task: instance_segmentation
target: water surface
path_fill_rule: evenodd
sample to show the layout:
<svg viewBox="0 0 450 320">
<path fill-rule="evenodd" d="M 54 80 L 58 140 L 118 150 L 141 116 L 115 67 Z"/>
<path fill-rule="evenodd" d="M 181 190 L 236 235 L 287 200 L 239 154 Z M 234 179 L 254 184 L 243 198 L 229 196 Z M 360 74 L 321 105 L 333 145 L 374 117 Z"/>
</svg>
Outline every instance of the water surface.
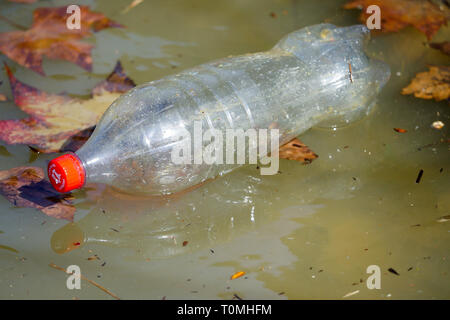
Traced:
<svg viewBox="0 0 450 320">
<path fill-rule="evenodd" d="M 77 210 L 74 224 L 48 217 L 34 209 L 16 207 L 0 196 L 0 299 L 18 298 L 111 299 L 106 293 L 83 281 L 81 290 L 67 290 L 65 273 L 48 267 L 50 261 L 61 267 L 78 264 L 84 276 L 97 282 L 122 298 L 179 299 L 216 298 L 231 299 L 235 293 L 245 299 L 340 299 L 347 293 L 359 290 L 351 299 L 450 299 L 449 251 L 450 222 L 438 222 L 439 217 L 450 214 L 449 148 L 448 143 L 449 114 L 448 104 L 421 100 L 398 94 L 417 72 L 426 71 L 426 64 L 448 64 L 448 57 L 423 45 L 427 38 L 410 27 L 399 33 L 377 36 L 370 44 L 369 53 L 391 65 L 392 78 L 380 96 L 376 108 L 369 117 L 350 126 L 335 131 L 313 128 L 299 138 L 321 156 L 307 167 L 292 161 L 281 161 L 279 175 L 261 177 L 255 166 L 248 166 L 179 197 L 164 199 L 141 199 L 117 194 L 112 189 L 82 190 L 74 192 Z M 358 11 L 345 11 L 340 8 L 344 1 L 271 1 L 207 0 L 145 1 L 124 15 L 120 12 L 132 1 L 75 1 L 87 5 L 124 25 L 127 29 L 109 29 L 96 34 L 87 40 L 95 44 L 93 73 L 89 73 L 72 64 L 61 61 L 44 60 L 45 77 L 18 66 L 3 56 L 20 80 L 49 92 L 65 91 L 76 96 L 87 96 L 94 85 L 109 73 L 119 58 L 127 73 L 138 83 L 149 81 L 210 60 L 230 55 L 267 50 L 287 33 L 307 25 L 324 22 L 346 25 L 357 24 Z M 31 157 L 27 146 L 11 146 L 3 144 L 0 148 L 0 169 L 4 170 L 21 165 L 45 166 L 51 155 Z M 33 7 L 70 4 L 74 1 L 44 1 L 30 5 L 6 3 L 0 5 L 1 14 L 25 26 L 30 26 Z M 379 265 L 382 271 L 381 290 L 368 290 L 365 284 L 368 265 Z M 11 102 L 2 102 L 2 119 L 20 118 L 26 116 Z M 7 77 L 2 73 L 0 91 L 10 97 Z M 450 34 L 445 27 L 435 36 L 434 41 L 442 41 Z M 442 130 L 432 129 L 431 122 L 440 120 L 447 124 Z M 246 276 L 230 281 L 232 273 L 246 271 Z M 13 30 L 6 22 L 0 20 L 0 31 Z M 425 171 L 420 184 L 414 183 L 420 169 Z M 406 134 L 395 133 L 394 127 L 408 129 Z M 99 260 L 87 260 L 96 254 Z M 393 268 L 399 275 L 388 272 Z"/>
</svg>

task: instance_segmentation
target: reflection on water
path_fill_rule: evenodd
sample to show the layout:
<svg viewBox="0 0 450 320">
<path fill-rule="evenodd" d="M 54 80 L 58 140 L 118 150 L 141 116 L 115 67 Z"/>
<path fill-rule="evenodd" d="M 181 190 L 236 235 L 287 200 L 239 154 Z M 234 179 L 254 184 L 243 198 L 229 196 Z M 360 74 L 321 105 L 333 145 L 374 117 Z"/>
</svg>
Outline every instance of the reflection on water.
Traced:
<svg viewBox="0 0 450 320">
<path fill-rule="evenodd" d="M 5 198 L 0 198 L 0 298 L 110 298 L 101 291 L 85 283 L 76 292 L 65 289 L 66 274 L 48 267 L 50 261 L 60 266 L 79 265 L 84 275 L 109 289 L 122 298 L 233 298 L 234 293 L 245 299 L 342 298 L 345 294 L 359 290 L 352 298 L 445 298 L 450 298 L 449 260 L 450 222 L 438 218 L 450 213 L 449 144 L 450 113 L 447 104 L 401 96 L 399 92 L 417 72 L 424 71 L 427 64 L 448 64 L 448 57 L 423 45 L 426 38 L 411 28 L 398 33 L 376 37 L 370 44 L 370 54 L 389 63 L 393 75 L 368 118 L 336 131 L 314 128 L 299 138 L 321 157 L 306 167 L 293 161 L 280 161 L 280 173 L 274 176 L 261 176 L 255 166 L 248 166 L 174 198 L 132 198 L 98 186 L 74 192 L 76 211 L 74 223 L 50 218 L 35 209 L 13 207 Z M 94 35 L 91 40 L 97 44 L 93 52 L 94 70 L 92 75 L 69 63 L 44 60 L 47 78 L 16 66 L 16 76 L 22 80 L 50 92 L 68 91 L 73 94 L 84 95 L 111 70 L 119 57 L 130 77 L 140 84 L 204 62 L 229 55 L 265 50 L 271 47 L 285 34 L 303 26 L 327 21 L 339 25 L 355 24 L 358 13 L 339 9 L 344 0 L 302 1 L 277 0 L 273 1 L 208 0 L 145 1 L 125 14 L 120 14 L 130 1 L 92 1 L 78 1 L 87 4 L 128 27 L 123 30 L 107 30 Z M 0 146 L 0 165 L 2 170 L 29 164 L 44 167 L 52 156 L 42 155 L 30 160 L 27 146 Z M 54 2 L 42 0 L 30 6 L 5 2 L 0 4 L 1 13 L 27 26 L 33 6 L 52 6 Z M 378 264 L 382 271 L 381 290 L 370 290 L 365 286 L 367 265 Z M 3 102 L 1 119 L 20 118 L 24 115 L 10 102 Z M 439 42 L 448 38 L 448 28 L 438 33 L 432 41 Z M 8 94 L 7 78 L 0 72 L 1 92 Z M 435 130 L 430 125 L 438 119 L 447 125 L 441 130 Z M 230 275 L 238 271 L 246 271 L 246 276 L 230 281 Z M 0 31 L 11 30 L 10 26 L 0 20 Z M 421 168 L 424 172 L 419 184 L 414 183 Z M 407 133 L 399 134 L 391 128 L 405 128 Z M 388 272 L 389 267 L 395 269 L 400 276 Z M 121 47 L 115 48 L 116 39 L 120 39 Z"/>
<path fill-rule="evenodd" d="M 231 238 L 233 234 L 239 234 L 240 231 L 255 228 L 273 218 L 273 208 L 279 207 L 280 197 L 274 197 L 274 189 L 271 180 L 259 175 L 259 170 L 253 165 L 245 169 L 207 183 L 194 190 L 168 197 L 140 198 L 118 193 L 109 188 L 104 188 L 103 192 L 94 196 L 95 204 L 90 212 L 76 223 L 69 223 L 54 233 L 51 241 L 53 250 L 58 253 L 65 253 L 77 248 L 86 243 L 93 243 L 110 246 L 131 248 L 147 258 L 161 258 L 192 251 L 201 248 L 207 248 Z"/>
</svg>

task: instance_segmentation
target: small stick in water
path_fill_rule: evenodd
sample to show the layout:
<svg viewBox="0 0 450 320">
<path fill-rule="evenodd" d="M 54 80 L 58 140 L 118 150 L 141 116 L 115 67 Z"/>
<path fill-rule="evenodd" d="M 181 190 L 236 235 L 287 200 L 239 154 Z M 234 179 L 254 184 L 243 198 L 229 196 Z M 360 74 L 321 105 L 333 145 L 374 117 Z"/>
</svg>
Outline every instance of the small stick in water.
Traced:
<svg viewBox="0 0 450 320">
<path fill-rule="evenodd" d="M 82 279 L 88 282 L 105 292 L 110 295 L 114 298 L 118 300 L 120 300 L 120 298 L 110 291 L 97 283 L 89 279 L 82 275 L 80 275 L 81 279 Z M 53 263 L 50 263 L 49 266 L 55 269 L 60 270 L 68 274 L 71 274 L 67 272 L 64 268 L 58 266 Z"/>
<path fill-rule="evenodd" d="M 422 177 L 424 170 L 421 169 L 419 172 L 418 176 L 417 177 L 416 182 L 417 184 L 421 182 L 420 181 Z"/>
<path fill-rule="evenodd" d="M 352 70 L 351 64 L 349 63 L 348 62 L 349 70 L 349 74 L 351 83 L 353 83 Z"/>
</svg>

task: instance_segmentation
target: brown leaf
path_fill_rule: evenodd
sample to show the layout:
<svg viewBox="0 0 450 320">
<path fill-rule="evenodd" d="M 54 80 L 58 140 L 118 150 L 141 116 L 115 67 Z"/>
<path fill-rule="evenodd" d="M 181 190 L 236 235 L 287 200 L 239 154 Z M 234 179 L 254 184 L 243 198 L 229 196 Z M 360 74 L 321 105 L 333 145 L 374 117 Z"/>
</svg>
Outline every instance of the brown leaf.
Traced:
<svg viewBox="0 0 450 320">
<path fill-rule="evenodd" d="M 92 91 L 93 95 L 101 95 L 106 92 L 115 93 L 120 92 L 118 93 L 123 93 L 127 91 L 136 86 L 133 80 L 128 77 L 124 71 L 120 61 L 118 61 L 114 69 L 108 77 L 103 81 L 96 85 L 96 86 Z"/>
<path fill-rule="evenodd" d="M 83 130 L 68 138 L 58 151 L 61 152 L 74 152 L 81 148 L 84 144 L 89 138 L 93 132 L 95 128 L 95 126 L 94 126 Z"/>
<path fill-rule="evenodd" d="M 359 19 L 365 24 L 368 18 L 371 14 L 366 14 L 366 9 L 371 5 L 377 5 L 381 11 L 381 32 L 396 32 L 408 26 L 413 26 L 427 36 L 429 41 L 442 25 L 446 25 L 449 18 L 449 11 L 447 7 L 442 6 L 442 10 L 436 5 L 429 1 L 417 0 L 352 0 L 344 5 L 344 9 L 354 9 L 356 8 L 363 9 Z"/>
<path fill-rule="evenodd" d="M 409 85 L 402 90 L 402 95 L 414 94 L 415 97 L 425 99 L 434 99 L 438 101 L 449 99 L 450 95 L 450 67 L 444 66 L 429 66 L 429 71 L 427 72 L 418 73 Z"/>
<path fill-rule="evenodd" d="M 307 164 L 311 163 L 315 159 L 319 156 L 316 154 L 298 139 L 296 138 L 280 147 L 279 152 L 279 159 L 285 159 L 298 161 Z"/>
<path fill-rule="evenodd" d="M 18 207 L 29 207 L 38 209 L 47 215 L 56 218 L 72 221 L 75 209 L 70 200 L 71 194 L 61 194 L 55 191 L 49 182 L 44 179 L 44 170 L 38 167 L 17 167 L 9 170 L 0 171 L 0 194 L 4 195 L 11 203 Z"/>
<path fill-rule="evenodd" d="M 439 50 L 445 54 L 450 55 L 450 42 L 448 41 L 444 41 L 446 42 L 434 43 L 430 43 L 430 47 L 434 48 L 435 49 Z"/>
<path fill-rule="evenodd" d="M 89 71 L 92 71 L 92 64 L 91 51 L 93 45 L 78 40 L 91 35 L 91 30 L 95 32 L 111 27 L 122 27 L 121 25 L 109 19 L 101 13 L 90 11 L 89 6 L 80 6 L 81 16 L 81 29 L 67 29 L 66 21 L 69 16 L 66 11 L 67 6 L 53 8 L 38 8 L 33 13 L 33 23 L 31 28 L 25 31 L 11 31 L 0 34 L 0 51 L 21 65 L 29 68 L 43 75 L 42 62 L 43 56 L 53 59 L 60 59 L 72 62 Z"/>
<path fill-rule="evenodd" d="M 135 86 L 134 82 L 125 75 L 119 61 L 114 70 L 105 81 L 98 84 L 93 90 L 92 98 L 85 100 L 73 98 L 63 94 L 49 94 L 25 84 L 16 79 L 7 66 L 6 67 L 15 103 L 22 110 L 31 116 L 27 118 L 18 120 L 0 120 L 0 139 L 10 144 L 24 144 L 36 146 L 39 151 L 44 152 L 75 151 L 87 140 L 100 117 L 113 101 L 123 93 Z"/>
</svg>

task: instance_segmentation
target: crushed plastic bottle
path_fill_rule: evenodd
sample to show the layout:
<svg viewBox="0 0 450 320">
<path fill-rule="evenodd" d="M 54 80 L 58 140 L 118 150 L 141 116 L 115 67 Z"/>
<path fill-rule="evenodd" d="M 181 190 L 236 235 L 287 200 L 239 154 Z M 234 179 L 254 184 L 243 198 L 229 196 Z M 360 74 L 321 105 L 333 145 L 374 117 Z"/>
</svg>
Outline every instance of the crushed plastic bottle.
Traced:
<svg viewBox="0 0 450 320">
<path fill-rule="evenodd" d="M 87 181 L 108 184 L 124 192 L 157 195 L 175 193 L 231 171 L 241 164 L 177 164 L 171 161 L 172 148 L 180 142 L 181 129 L 193 133 L 195 121 L 201 121 L 203 127 L 221 130 L 240 128 L 244 130 L 276 127 L 280 133 L 279 144 L 285 143 L 314 126 L 339 126 L 355 121 L 367 114 L 377 94 L 390 77 L 389 65 L 368 57 L 363 50 L 370 33 L 365 26 L 336 27 L 330 24 L 320 24 L 301 29 L 287 35 L 269 51 L 227 58 L 208 63 L 167 77 L 138 86 L 118 98 L 106 111 L 89 140 L 75 153 L 67 154 L 52 160 L 48 167 L 48 176 L 55 189 L 61 192 L 66 192 L 83 186 Z"/>
</svg>

